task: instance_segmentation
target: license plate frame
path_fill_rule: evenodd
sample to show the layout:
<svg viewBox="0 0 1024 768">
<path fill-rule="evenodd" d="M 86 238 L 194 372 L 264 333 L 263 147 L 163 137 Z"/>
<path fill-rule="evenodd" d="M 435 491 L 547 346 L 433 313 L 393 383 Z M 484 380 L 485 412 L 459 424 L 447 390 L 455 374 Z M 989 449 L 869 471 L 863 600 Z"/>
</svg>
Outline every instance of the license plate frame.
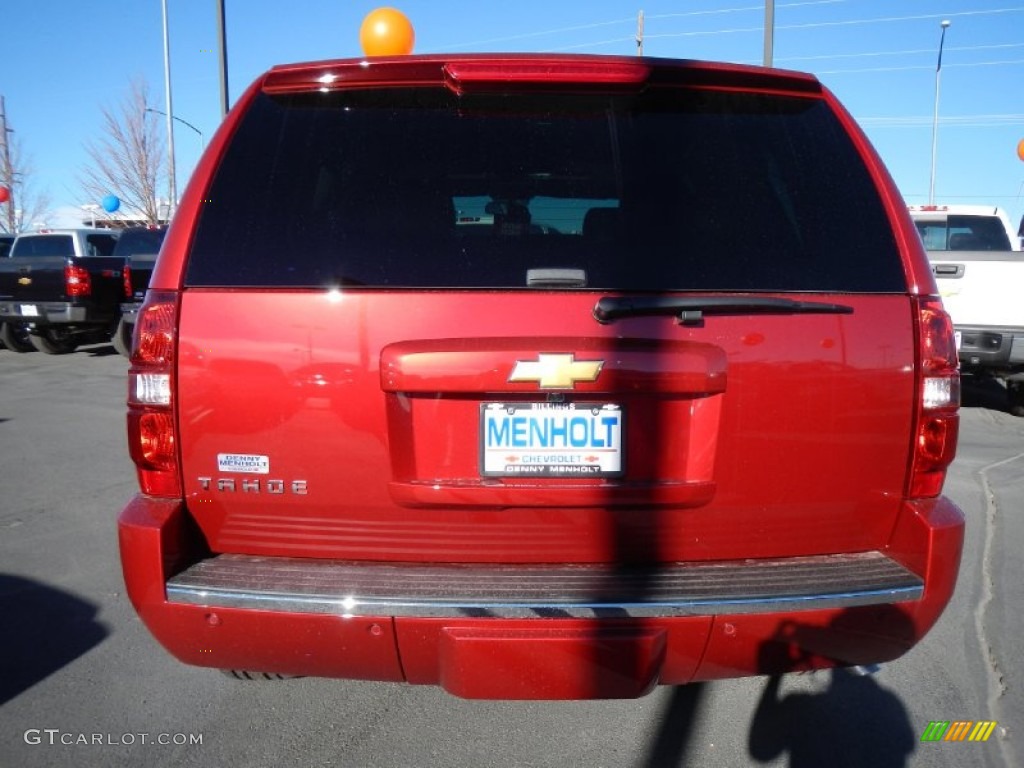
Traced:
<svg viewBox="0 0 1024 768">
<path fill-rule="evenodd" d="M 557 478 L 620 478 L 626 471 L 625 413 L 621 404 L 606 402 L 583 402 L 557 403 L 532 401 L 528 402 L 485 402 L 480 404 L 479 433 L 479 470 L 482 477 Z"/>
</svg>

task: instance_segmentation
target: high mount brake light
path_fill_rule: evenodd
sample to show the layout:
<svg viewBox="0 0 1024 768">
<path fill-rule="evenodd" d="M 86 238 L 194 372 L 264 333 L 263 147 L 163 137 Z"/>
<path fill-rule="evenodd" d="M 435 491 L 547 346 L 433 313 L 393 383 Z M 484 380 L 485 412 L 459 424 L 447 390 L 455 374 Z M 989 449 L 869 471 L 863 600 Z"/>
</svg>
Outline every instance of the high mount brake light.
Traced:
<svg viewBox="0 0 1024 768">
<path fill-rule="evenodd" d="M 506 86 L 518 84 L 576 84 L 591 87 L 624 86 L 637 86 L 647 82 L 651 71 L 650 66 L 637 62 L 618 62 L 614 63 L 581 61 L 561 63 L 556 66 L 549 63 L 532 64 L 513 61 L 505 62 L 499 60 L 491 62 L 452 62 L 445 65 L 444 72 L 450 88 L 459 91 L 476 84 L 492 84 L 500 83 Z"/>
<path fill-rule="evenodd" d="M 959 426 L 960 380 L 953 325 L 940 300 L 933 298 L 920 298 L 915 301 L 919 328 L 918 351 L 920 366 L 919 391 L 914 430 L 914 440 L 907 493 L 912 498 L 932 498 L 941 493 L 948 468 L 955 457 Z"/>
<path fill-rule="evenodd" d="M 176 320 L 178 312 L 178 295 L 170 292 L 151 292 L 139 312 L 129 374 L 128 417 L 129 451 L 136 465 L 141 490 L 150 496 L 181 497 L 181 484 L 178 460 L 172 384 L 173 380 Z"/>
</svg>

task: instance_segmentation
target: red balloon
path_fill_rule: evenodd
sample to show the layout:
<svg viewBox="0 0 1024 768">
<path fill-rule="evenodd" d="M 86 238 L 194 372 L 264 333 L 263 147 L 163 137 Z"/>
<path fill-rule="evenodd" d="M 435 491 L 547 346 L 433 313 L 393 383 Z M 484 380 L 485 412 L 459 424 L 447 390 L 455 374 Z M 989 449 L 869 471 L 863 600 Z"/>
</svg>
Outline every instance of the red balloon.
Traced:
<svg viewBox="0 0 1024 768">
<path fill-rule="evenodd" d="M 364 18 L 360 30 L 360 43 L 366 56 L 390 56 L 410 54 L 413 50 L 415 35 L 411 22 L 402 12 L 390 7 L 382 7 L 372 11 Z"/>
<path fill-rule="evenodd" d="M 0 186 L 0 204 L 8 202 L 10 198 L 10 190 L 6 187 Z"/>
</svg>

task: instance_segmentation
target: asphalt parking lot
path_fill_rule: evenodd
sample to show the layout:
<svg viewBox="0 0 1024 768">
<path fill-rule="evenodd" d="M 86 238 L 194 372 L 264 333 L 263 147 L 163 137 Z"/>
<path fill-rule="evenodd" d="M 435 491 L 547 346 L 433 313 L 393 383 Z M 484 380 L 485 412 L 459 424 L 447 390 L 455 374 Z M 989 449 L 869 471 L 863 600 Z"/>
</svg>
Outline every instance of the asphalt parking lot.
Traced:
<svg viewBox="0 0 1024 768">
<path fill-rule="evenodd" d="M 142 627 L 124 594 L 116 543 L 115 517 L 136 486 L 123 435 L 126 361 L 104 344 L 61 357 L 0 351 L 0 766 L 659 766 L 1016 766 L 1022 764 L 1024 592 L 1024 420 L 1009 415 L 996 387 L 969 385 L 963 410 L 960 450 L 946 489 L 968 516 L 967 540 L 956 597 L 924 643 L 871 677 L 843 671 L 773 679 L 757 678 L 661 689 L 636 702 L 473 702 L 456 699 L 437 689 L 390 684 L 304 679 L 265 683 L 232 681 L 214 671 L 185 667 L 168 656 Z M 923 743 L 930 721 L 995 721 L 998 725 L 985 743 Z"/>
</svg>

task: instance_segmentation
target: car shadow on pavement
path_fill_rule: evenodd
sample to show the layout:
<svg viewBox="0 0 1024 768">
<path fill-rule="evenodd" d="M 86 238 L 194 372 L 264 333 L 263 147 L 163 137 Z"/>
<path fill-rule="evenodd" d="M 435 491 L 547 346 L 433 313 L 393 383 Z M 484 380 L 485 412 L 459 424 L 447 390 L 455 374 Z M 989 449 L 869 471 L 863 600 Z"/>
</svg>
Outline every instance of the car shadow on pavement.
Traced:
<svg viewBox="0 0 1024 768">
<path fill-rule="evenodd" d="M 903 768 L 916 747 L 917 739 L 906 708 L 897 694 L 885 689 L 864 668 L 839 666 L 829 671 L 818 671 L 797 690 L 781 695 L 783 673 L 821 666 L 822 662 L 834 658 L 837 663 L 856 664 L 864 658 L 896 658 L 913 643 L 914 630 L 910 619 L 891 605 L 846 610 L 824 627 L 789 622 L 782 626 L 774 639 L 763 644 L 759 652 L 759 668 L 770 673 L 752 719 L 748 741 L 751 760 L 768 763 L 788 752 L 790 768 L 815 768 L 826 765 L 840 765 L 850 768 Z M 878 634 L 875 627 L 887 627 L 886 634 Z"/>
<path fill-rule="evenodd" d="M 818 768 L 825 765 L 840 765 L 852 768 L 903 768 L 916 747 L 916 738 L 905 707 L 897 695 L 885 689 L 870 675 L 860 675 L 842 667 L 819 675 L 832 675 L 828 689 L 818 692 L 792 692 L 780 697 L 781 675 L 768 677 L 749 735 L 750 756 L 759 762 L 770 762 L 785 753 L 789 754 L 789 768 Z"/>
<path fill-rule="evenodd" d="M 788 756 L 788 768 L 819 768 L 836 764 L 849 768 L 905 768 L 918 743 L 907 709 L 898 695 L 881 686 L 877 678 L 856 667 L 839 667 L 802 676 L 797 690 L 783 692 L 786 673 L 810 669 L 826 660 L 815 648 L 848 648 L 850 658 L 862 653 L 877 657 L 895 656 L 907 646 L 910 623 L 901 623 L 890 605 L 844 612 L 828 626 L 806 626 L 784 621 L 776 637 L 762 644 L 758 652 L 758 668 L 768 674 L 751 720 L 748 738 L 749 764 L 772 763 Z M 709 683 L 693 683 L 676 687 L 644 760 L 637 763 L 645 768 L 671 768 L 690 764 L 693 757 L 692 741 Z M 889 636 L 873 635 L 871 625 L 880 619 L 879 626 L 897 627 Z"/>
<path fill-rule="evenodd" d="M 0 670 L 0 705 L 4 704 L 79 657 L 98 644 L 109 634 L 107 628 L 96 620 L 97 606 L 68 593 L 29 579 L 0 573 L 0 613 L 3 617 L 3 629 L 0 633 Z"/>
<path fill-rule="evenodd" d="M 93 357 L 104 357 L 115 356 L 120 354 L 111 344 L 102 344 L 101 345 L 91 346 L 80 349 Z"/>
<path fill-rule="evenodd" d="M 983 408 L 1010 413 L 1010 402 L 1006 387 L 996 380 L 991 378 L 978 378 L 971 376 L 963 376 L 961 380 L 962 384 L 962 406 Z"/>
</svg>

